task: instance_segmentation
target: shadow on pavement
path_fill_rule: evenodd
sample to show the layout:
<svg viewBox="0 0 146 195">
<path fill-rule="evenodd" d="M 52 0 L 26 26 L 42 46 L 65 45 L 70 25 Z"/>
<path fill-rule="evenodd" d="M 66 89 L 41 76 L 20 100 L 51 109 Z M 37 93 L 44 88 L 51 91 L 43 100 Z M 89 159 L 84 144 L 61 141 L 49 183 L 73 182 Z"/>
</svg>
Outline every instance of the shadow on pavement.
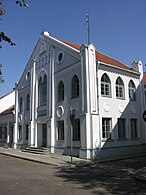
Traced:
<svg viewBox="0 0 146 195">
<path fill-rule="evenodd" d="M 138 158 L 132 158 L 130 159 L 113 161 L 101 163 L 94 161 L 93 161 L 89 163 L 81 163 L 81 162 L 73 166 L 69 165 L 62 166 L 58 168 L 55 176 L 62 178 L 63 180 L 67 182 L 71 182 L 82 185 L 83 189 L 89 190 L 93 194 L 142 194 L 146 194 L 146 181 L 141 181 L 137 179 L 136 180 L 137 173 L 145 167 L 146 167 L 146 157 L 140 157 Z"/>
</svg>

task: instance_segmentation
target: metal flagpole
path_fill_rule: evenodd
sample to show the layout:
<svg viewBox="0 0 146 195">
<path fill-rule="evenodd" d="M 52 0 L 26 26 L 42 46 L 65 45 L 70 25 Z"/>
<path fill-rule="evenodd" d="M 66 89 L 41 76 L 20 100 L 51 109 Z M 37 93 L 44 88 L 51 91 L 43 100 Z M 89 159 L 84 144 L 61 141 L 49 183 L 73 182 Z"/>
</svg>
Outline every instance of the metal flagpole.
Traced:
<svg viewBox="0 0 146 195">
<path fill-rule="evenodd" d="M 85 22 L 86 20 L 85 24 L 87 24 L 87 28 L 88 40 L 88 45 L 90 45 L 90 18 L 89 14 L 86 14 Z"/>
</svg>

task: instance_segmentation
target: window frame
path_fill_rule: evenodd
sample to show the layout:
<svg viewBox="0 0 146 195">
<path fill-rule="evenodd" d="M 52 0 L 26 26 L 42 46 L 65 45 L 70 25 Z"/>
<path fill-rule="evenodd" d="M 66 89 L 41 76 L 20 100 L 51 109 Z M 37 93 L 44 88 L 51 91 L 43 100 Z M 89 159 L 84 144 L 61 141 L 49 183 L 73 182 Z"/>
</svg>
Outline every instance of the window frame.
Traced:
<svg viewBox="0 0 146 195">
<path fill-rule="evenodd" d="M 112 131 L 111 133 L 112 129 L 112 118 L 104 118 L 106 117 L 102 118 L 102 137 L 103 141 L 105 139 L 110 139 L 111 140 L 112 139 L 111 136 Z"/>
<path fill-rule="evenodd" d="M 22 138 L 22 125 L 19 125 L 18 128 L 18 140 L 21 140 Z"/>
<path fill-rule="evenodd" d="M 130 129 L 131 135 L 131 139 L 137 139 L 138 137 L 137 132 L 138 134 L 137 127 L 137 119 L 135 118 L 131 118 L 130 121 Z M 133 129 L 133 127 L 134 127 L 134 128 Z"/>
<path fill-rule="evenodd" d="M 30 110 L 30 96 L 31 95 L 27 94 L 26 101 L 26 109 L 27 111 Z"/>
<path fill-rule="evenodd" d="M 64 84 L 62 80 L 60 82 L 59 80 L 58 87 L 58 102 L 65 100 L 64 99 Z"/>
<path fill-rule="evenodd" d="M 101 78 L 101 96 L 110 97 L 111 97 L 111 82 L 109 76 L 105 73 L 104 73 Z"/>
<path fill-rule="evenodd" d="M 121 77 L 118 77 L 116 80 L 116 98 L 119 99 L 125 99 L 125 90 L 124 83 Z"/>
<path fill-rule="evenodd" d="M 75 98 L 79 97 L 79 88 L 80 90 L 79 83 L 79 79 L 77 75 L 75 75 L 72 77 L 71 86 L 71 98 Z"/>
<path fill-rule="evenodd" d="M 135 101 L 136 99 L 136 88 L 134 82 L 131 80 L 130 79 L 128 86 L 128 90 L 129 98 L 131 101 Z"/>
<path fill-rule="evenodd" d="M 29 124 L 26 124 L 25 127 L 25 140 L 28 140 L 29 138 Z"/>
<path fill-rule="evenodd" d="M 23 110 L 23 98 L 21 96 L 20 98 L 19 102 L 20 100 L 19 105 L 19 111 L 22 112 Z"/>
<path fill-rule="evenodd" d="M 57 121 L 57 140 L 60 141 L 64 141 L 65 138 L 64 133 L 64 120 L 59 120 L 61 121 Z"/>
<path fill-rule="evenodd" d="M 118 139 L 121 140 L 125 140 L 126 138 L 126 119 L 124 118 L 118 118 L 117 124 L 118 128 Z"/>
<path fill-rule="evenodd" d="M 80 119 L 78 118 L 76 119 L 74 119 L 73 124 L 73 141 L 80 141 L 81 137 L 81 132 L 80 123 Z"/>
<path fill-rule="evenodd" d="M 46 73 L 43 78 L 43 81 L 41 76 L 39 79 L 38 86 L 38 106 L 43 106 L 47 105 L 47 78 Z"/>
</svg>

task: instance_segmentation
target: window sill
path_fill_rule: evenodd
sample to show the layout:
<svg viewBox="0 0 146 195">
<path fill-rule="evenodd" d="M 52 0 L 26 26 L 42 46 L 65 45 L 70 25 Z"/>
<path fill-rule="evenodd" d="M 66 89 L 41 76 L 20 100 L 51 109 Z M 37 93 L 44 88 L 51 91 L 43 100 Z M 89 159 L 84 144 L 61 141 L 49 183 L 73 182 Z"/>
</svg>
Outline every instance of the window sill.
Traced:
<svg viewBox="0 0 146 195">
<path fill-rule="evenodd" d="M 108 98 L 112 98 L 112 96 L 108 95 L 110 96 L 106 95 L 101 95 L 101 97 Z"/>
<path fill-rule="evenodd" d="M 113 142 L 115 140 L 113 139 L 108 138 L 104 138 L 103 137 L 102 142 Z"/>
<path fill-rule="evenodd" d="M 130 138 L 131 141 L 136 140 L 140 140 L 140 138 L 136 137 L 134 138 Z"/>
<path fill-rule="evenodd" d="M 119 141 L 127 141 L 129 139 L 123 138 L 119 139 L 117 140 Z"/>
<path fill-rule="evenodd" d="M 80 142 L 82 140 L 76 139 L 71 140 L 75 142 Z"/>
<path fill-rule="evenodd" d="M 63 142 L 64 140 L 65 139 L 60 140 L 62 139 L 58 140 L 55 141 L 59 142 Z"/>
<path fill-rule="evenodd" d="M 125 97 L 116 97 L 116 99 L 123 100 L 125 100 Z"/>
</svg>

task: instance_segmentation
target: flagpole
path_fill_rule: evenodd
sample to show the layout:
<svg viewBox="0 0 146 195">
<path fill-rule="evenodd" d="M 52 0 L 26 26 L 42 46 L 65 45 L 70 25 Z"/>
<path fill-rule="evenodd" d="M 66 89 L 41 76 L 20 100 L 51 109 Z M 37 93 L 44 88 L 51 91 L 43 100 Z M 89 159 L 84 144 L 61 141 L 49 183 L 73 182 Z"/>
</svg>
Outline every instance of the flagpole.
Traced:
<svg viewBox="0 0 146 195">
<path fill-rule="evenodd" d="M 90 45 L 90 18 L 89 14 L 86 14 L 86 19 L 87 29 L 88 41 L 88 45 Z"/>
</svg>

